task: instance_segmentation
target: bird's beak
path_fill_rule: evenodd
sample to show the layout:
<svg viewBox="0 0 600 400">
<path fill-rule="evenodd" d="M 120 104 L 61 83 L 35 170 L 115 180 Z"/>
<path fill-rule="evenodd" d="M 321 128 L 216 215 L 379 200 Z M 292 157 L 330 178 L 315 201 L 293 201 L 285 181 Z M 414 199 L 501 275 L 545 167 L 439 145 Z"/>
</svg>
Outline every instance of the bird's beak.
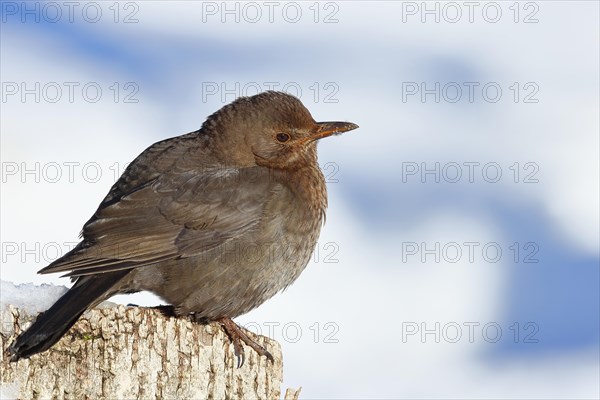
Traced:
<svg viewBox="0 0 600 400">
<path fill-rule="evenodd" d="M 354 130 L 360 126 L 350 122 L 317 122 L 316 125 L 316 130 L 309 136 L 303 139 L 301 144 L 314 141 L 319 139 L 349 131 Z"/>
</svg>

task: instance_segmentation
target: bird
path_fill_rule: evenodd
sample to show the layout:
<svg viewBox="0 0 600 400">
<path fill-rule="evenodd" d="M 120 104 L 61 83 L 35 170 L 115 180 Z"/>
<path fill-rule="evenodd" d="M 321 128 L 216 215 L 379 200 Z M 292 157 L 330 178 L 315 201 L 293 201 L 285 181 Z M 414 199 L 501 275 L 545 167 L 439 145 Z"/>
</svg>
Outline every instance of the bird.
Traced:
<svg viewBox="0 0 600 400">
<path fill-rule="evenodd" d="M 73 286 L 46 311 L 7 348 L 12 362 L 48 350 L 62 337 L 84 312 L 114 295 L 146 291 L 152 292 L 169 304 L 176 317 L 191 316 L 200 323 L 218 322 L 232 342 L 239 367 L 244 363 L 243 343 L 271 361 L 273 355 L 242 331 L 232 319 L 254 309 L 294 282 L 305 268 L 317 243 L 328 203 L 325 179 L 317 160 L 317 144 L 320 139 L 356 129 L 359 125 L 349 122 L 317 122 L 298 98 L 284 92 L 266 91 L 253 96 L 240 97 L 209 116 L 198 130 L 154 143 L 131 162 L 83 227 L 78 245 L 37 273 L 62 273 L 73 281 Z"/>
</svg>

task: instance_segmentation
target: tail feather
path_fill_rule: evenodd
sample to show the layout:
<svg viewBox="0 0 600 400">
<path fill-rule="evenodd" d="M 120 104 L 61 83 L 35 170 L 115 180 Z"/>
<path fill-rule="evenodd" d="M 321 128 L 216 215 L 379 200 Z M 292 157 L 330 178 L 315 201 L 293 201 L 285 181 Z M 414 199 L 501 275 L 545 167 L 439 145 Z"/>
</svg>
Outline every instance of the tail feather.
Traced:
<svg viewBox="0 0 600 400">
<path fill-rule="evenodd" d="M 126 270 L 105 274 L 83 277 L 79 278 L 71 289 L 66 293 L 49 309 L 40 315 L 27 331 L 23 332 L 8 349 L 12 362 L 46 350 L 56 343 L 70 328 L 86 310 L 111 295 L 110 290 L 119 280 L 130 271 Z"/>
</svg>

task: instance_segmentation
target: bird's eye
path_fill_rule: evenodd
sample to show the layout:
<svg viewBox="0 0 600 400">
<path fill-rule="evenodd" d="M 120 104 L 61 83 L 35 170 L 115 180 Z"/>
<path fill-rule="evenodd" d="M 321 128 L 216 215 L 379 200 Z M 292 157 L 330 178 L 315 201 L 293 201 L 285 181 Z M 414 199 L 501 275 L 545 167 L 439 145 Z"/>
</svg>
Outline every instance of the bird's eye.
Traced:
<svg viewBox="0 0 600 400">
<path fill-rule="evenodd" d="M 276 138 L 278 141 L 283 143 L 288 141 L 290 139 L 290 135 L 286 133 L 278 133 L 276 136 Z"/>
</svg>

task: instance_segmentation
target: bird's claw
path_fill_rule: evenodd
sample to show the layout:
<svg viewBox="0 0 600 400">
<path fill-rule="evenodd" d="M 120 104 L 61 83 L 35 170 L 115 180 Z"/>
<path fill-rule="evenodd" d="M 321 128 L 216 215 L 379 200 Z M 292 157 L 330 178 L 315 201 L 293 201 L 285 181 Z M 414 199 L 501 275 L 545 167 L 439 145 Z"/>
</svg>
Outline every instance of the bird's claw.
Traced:
<svg viewBox="0 0 600 400">
<path fill-rule="evenodd" d="M 274 356 L 262 346 L 252 339 L 244 332 L 229 318 L 223 318 L 218 321 L 223 327 L 226 333 L 229 337 L 234 347 L 234 353 L 238 362 L 237 368 L 241 368 L 245 361 L 245 356 L 243 347 L 241 341 L 256 351 L 259 356 L 264 356 L 273 363 L 274 361 Z"/>
<path fill-rule="evenodd" d="M 237 359 L 237 367 L 238 369 L 242 367 L 245 361 L 245 354 L 242 346 L 239 340 L 233 340 L 232 338 L 232 342 L 234 346 L 234 353 Z"/>
</svg>

